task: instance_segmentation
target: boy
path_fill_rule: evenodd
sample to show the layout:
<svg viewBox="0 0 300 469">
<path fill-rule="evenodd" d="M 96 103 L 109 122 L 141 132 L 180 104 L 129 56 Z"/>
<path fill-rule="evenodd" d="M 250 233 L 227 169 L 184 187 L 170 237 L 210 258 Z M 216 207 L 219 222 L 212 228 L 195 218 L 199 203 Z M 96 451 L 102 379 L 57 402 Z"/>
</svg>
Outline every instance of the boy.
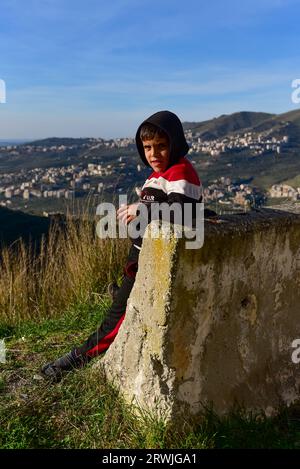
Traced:
<svg viewBox="0 0 300 469">
<path fill-rule="evenodd" d="M 130 223 L 137 215 L 139 205 L 144 203 L 148 210 L 148 222 L 151 222 L 151 204 L 165 202 L 169 204 L 176 202 L 183 207 L 185 203 L 190 203 L 193 207 L 202 200 L 201 192 L 202 188 L 198 175 L 192 165 L 185 157 L 189 149 L 180 120 L 176 115 L 168 111 L 161 111 L 154 114 L 144 121 L 139 127 L 136 134 L 136 145 L 141 158 L 146 165 L 151 167 L 153 171 L 143 186 L 139 204 L 121 206 L 117 213 L 119 219 L 126 224 Z M 132 244 L 124 271 L 124 276 L 121 286 L 114 292 L 112 305 L 108 311 L 103 322 L 96 332 L 89 337 L 81 346 L 75 348 L 69 353 L 54 361 L 43 366 L 41 370 L 42 375 L 55 381 L 59 380 L 64 373 L 74 368 L 80 368 L 86 364 L 94 357 L 106 351 L 116 336 L 124 318 L 126 309 L 127 301 L 134 283 L 138 265 L 138 259 L 143 237 L 140 236 L 132 240 Z"/>
</svg>

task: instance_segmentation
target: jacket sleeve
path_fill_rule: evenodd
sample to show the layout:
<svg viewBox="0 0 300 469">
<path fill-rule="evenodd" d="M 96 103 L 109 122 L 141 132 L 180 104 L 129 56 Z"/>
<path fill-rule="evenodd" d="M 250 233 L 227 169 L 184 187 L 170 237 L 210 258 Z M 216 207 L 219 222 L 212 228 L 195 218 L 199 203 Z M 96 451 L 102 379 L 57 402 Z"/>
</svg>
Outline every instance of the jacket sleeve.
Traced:
<svg viewBox="0 0 300 469">
<path fill-rule="evenodd" d="M 152 210 L 149 216 L 149 222 L 155 220 L 163 220 L 167 221 L 171 223 L 178 223 L 184 225 L 185 217 L 185 212 L 188 211 L 187 216 L 191 216 L 192 219 L 195 219 L 197 215 L 197 206 L 202 200 L 202 194 L 198 200 L 194 198 L 188 196 L 182 193 L 172 192 L 168 194 L 166 203 L 170 206 L 174 206 L 174 210 L 166 211 L 166 213 L 162 210 Z M 176 216 L 176 210 L 179 210 L 179 212 Z M 193 223 L 191 219 L 189 224 Z"/>
</svg>

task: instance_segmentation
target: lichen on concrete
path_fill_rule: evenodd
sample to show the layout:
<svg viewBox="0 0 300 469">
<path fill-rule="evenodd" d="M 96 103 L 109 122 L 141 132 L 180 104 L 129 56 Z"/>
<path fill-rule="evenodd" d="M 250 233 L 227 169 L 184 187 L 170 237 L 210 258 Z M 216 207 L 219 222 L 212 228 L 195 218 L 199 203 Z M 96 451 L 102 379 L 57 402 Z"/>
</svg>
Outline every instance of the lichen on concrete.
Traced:
<svg viewBox="0 0 300 469">
<path fill-rule="evenodd" d="M 299 308 L 300 302 L 300 216 L 268 209 L 256 212 L 222 217 L 225 222 L 218 225 L 205 222 L 205 242 L 200 250 L 186 250 L 184 239 L 178 239 L 169 225 L 152 222 L 151 226 L 158 237 L 144 239 L 136 281 L 128 302 L 126 316 L 115 341 L 99 364 L 105 371 L 107 378 L 116 382 L 127 399 L 148 408 L 170 421 L 200 414 L 204 404 L 211 403 L 219 414 L 227 412 L 234 404 L 239 403 L 249 410 L 258 409 L 270 414 L 276 412 L 282 403 L 289 404 L 299 398 L 300 376 L 298 366 L 291 361 L 293 339 L 300 338 Z"/>
</svg>

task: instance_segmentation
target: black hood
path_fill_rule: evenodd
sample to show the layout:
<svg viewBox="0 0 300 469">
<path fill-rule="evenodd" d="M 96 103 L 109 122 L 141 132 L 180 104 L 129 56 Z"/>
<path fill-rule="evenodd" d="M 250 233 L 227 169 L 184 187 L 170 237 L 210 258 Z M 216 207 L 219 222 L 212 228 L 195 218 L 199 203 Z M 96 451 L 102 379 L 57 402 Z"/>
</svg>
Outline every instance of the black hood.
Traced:
<svg viewBox="0 0 300 469">
<path fill-rule="evenodd" d="M 182 157 L 186 155 L 189 149 L 189 147 L 186 141 L 182 125 L 178 117 L 173 113 L 169 111 L 161 111 L 152 115 L 143 122 L 139 127 L 136 134 L 136 145 L 139 152 L 141 158 L 145 165 L 150 166 L 145 157 L 142 140 L 140 138 L 140 130 L 142 125 L 148 123 L 152 124 L 160 128 L 168 135 L 170 144 L 170 162 L 169 166 L 175 163 Z"/>
</svg>

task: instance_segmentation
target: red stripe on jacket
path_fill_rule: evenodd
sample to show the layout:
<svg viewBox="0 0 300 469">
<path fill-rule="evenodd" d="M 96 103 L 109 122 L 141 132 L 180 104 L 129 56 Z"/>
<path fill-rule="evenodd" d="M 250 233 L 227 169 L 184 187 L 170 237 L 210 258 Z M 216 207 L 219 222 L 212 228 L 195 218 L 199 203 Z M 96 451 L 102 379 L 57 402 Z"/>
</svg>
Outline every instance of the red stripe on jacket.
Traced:
<svg viewBox="0 0 300 469">
<path fill-rule="evenodd" d="M 197 173 L 191 162 L 186 158 L 182 156 L 177 163 L 169 167 L 166 171 L 162 172 L 152 172 L 148 179 L 157 178 L 162 177 L 168 181 L 175 181 L 183 179 L 190 183 L 197 185 L 201 185 L 201 182 Z"/>
</svg>

